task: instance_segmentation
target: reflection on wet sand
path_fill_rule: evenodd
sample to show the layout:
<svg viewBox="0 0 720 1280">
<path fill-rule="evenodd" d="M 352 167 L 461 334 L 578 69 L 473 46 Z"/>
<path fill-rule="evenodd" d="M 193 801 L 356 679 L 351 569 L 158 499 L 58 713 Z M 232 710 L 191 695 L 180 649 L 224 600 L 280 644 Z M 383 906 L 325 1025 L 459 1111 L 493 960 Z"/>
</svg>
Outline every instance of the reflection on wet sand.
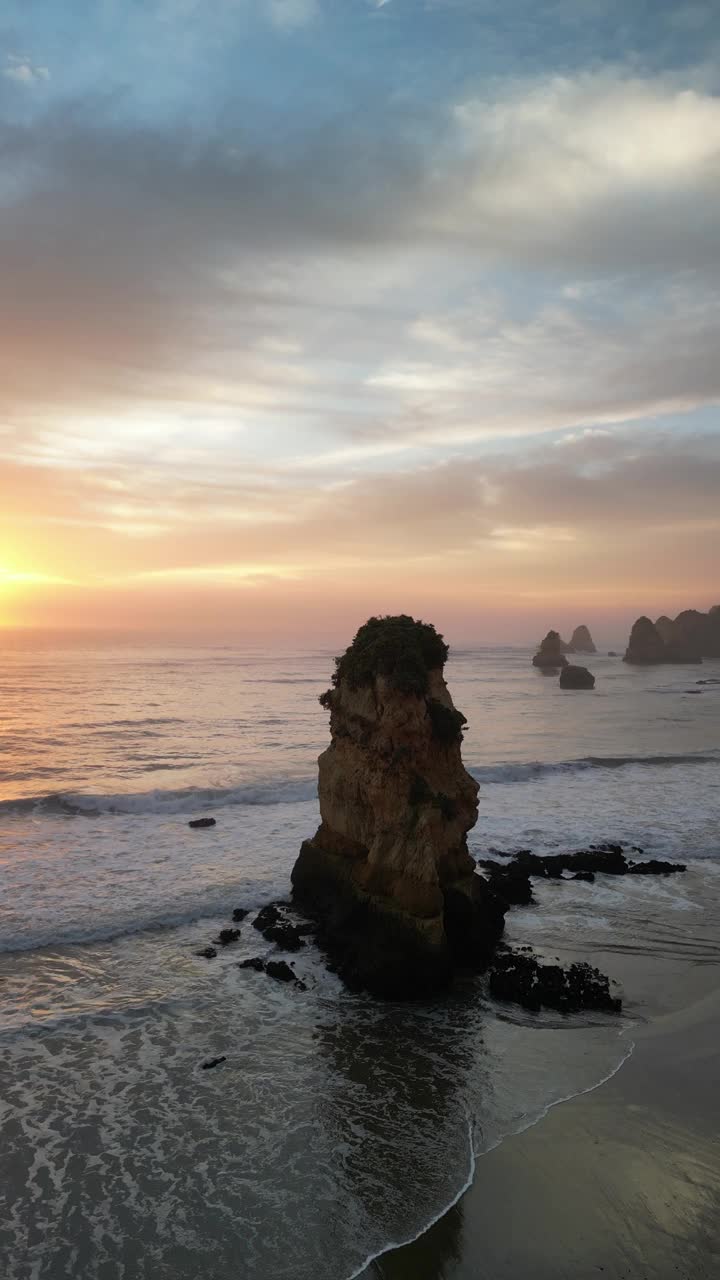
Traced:
<svg viewBox="0 0 720 1280">
<path fill-rule="evenodd" d="M 459 988 L 445 1004 L 368 1006 L 340 1005 L 339 1016 L 316 1032 L 318 1046 L 328 1063 L 326 1082 L 317 1099 L 323 1122 L 332 1131 L 337 1152 L 342 1153 L 347 1202 L 338 1209 L 343 1218 L 352 1213 L 353 1197 L 377 1232 L 378 1243 L 409 1239 L 465 1188 L 473 1168 L 473 1114 L 484 1096 L 488 1110 L 493 1106 L 490 1061 L 483 1039 L 483 1013 L 474 984 Z M 450 1246 L 448 1225 L 443 1229 L 444 1249 Z"/>
</svg>

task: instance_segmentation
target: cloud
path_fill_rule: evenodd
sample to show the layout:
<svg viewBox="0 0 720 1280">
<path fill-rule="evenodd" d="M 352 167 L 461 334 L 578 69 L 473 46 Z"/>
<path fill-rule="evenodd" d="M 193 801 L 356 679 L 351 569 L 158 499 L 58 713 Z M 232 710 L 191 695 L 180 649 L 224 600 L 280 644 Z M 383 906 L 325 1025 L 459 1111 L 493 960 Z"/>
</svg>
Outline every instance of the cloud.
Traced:
<svg viewBox="0 0 720 1280">
<path fill-rule="evenodd" d="M 717 216 L 720 199 L 720 97 L 673 77 L 634 78 L 614 69 L 605 71 L 519 82 L 486 98 L 470 98 L 453 109 L 464 156 L 455 175 L 450 174 L 448 203 L 438 211 L 438 227 L 448 235 L 468 235 L 494 252 L 537 263 L 540 254 L 546 265 L 579 264 L 594 268 L 674 268 L 712 261 L 718 247 Z"/>
<path fill-rule="evenodd" d="M 267 7 L 270 20 L 274 26 L 281 30 L 292 31 L 307 25 L 317 19 L 320 12 L 318 0 L 267 0 Z"/>
<path fill-rule="evenodd" d="M 223 432 L 256 440 L 258 452 L 349 467 L 409 450 L 439 451 L 478 442 L 615 423 L 717 403 L 720 312 L 715 281 L 720 253 L 720 99 L 667 75 L 645 80 L 607 72 L 497 84 L 491 93 L 429 111 L 380 101 L 327 123 L 263 137 L 244 112 L 228 107 L 220 126 L 140 125 L 117 96 L 60 104 L 28 121 L 0 124 L 5 185 L 0 233 L 0 381 L 3 416 L 37 458 L 93 459 L 93 447 L 116 453 L 141 421 L 153 439 Z"/>
<path fill-rule="evenodd" d="M 370 376 L 370 384 L 391 394 L 395 405 L 395 421 L 373 424 L 361 432 L 388 443 L 392 438 L 438 446 L 620 422 L 687 410 L 720 402 L 720 379 L 714 354 L 720 339 L 720 306 L 701 281 L 689 276 L 628 296 L 626 280 L 606 288 L 601 301 L 555 297 L 520 317 L 507 302 L 487 307 L 482 299 L 432 317 L 425 313 L 409 324 L 404 343 L 395 343 L 395 358 L 384 361 Z"/>
<path fill-rule="evenodd" d="M 34 64 L 30 59 L 16 55 L 7 55 L 6 64 L 2 73 L 5 78 L 21 85 L 30 87 L 49 80 L 50 76 L 49 69 L 45 66 Z"/>
<path fill-rule="evenodd" d="M 626 430 L 578 435 L 561 450 L 546 451 L 539 442 L 519 455 L 509 451 L 486 456 L 460 452 L 442 460 L 380 473 L 367 471 L 348 476 L 342 467 L 329 479 L 321 469 L 289 474 L 279 465 L 252 468 L 239 442 L 219 451 L 209 443 L 190 457 L 170 447 L 106 458 L 100 452 L 94 464 L 79 472 L 58 473 L 50 463 L 12 462 L 3 469 L 2 507 L 6 517 L 30 523 L 36 536 L 43 526 L 65 525 L 78 533 L 81 561 L 87 556 L 87 529 L 146 539 L 146 558 L 154 570 L 231 563 L 310 564 L 338 557 L 371 561 L 395 556 L 414 561 L 451 555 L 473 558 L 482 545 L 490 554 L 505 537 L 530 542 L 538 557 L 551 554 L 553 544 L 623 545 L 627 554 L 638 536 L 656 537 L 668 545 L 681 533 L 702 533 L 707 547 L 717 546 L 720 533 L 717 493 L 720 482 L 720 434 L 676 441 L 671 434 L 651 430 L 641 434 Z M 115 538 L 113 554 L 105 563 L 93 543 L 93 558 L 112 572 L 113 563 L 131 566 L 137 558 L 134 547 L 118 548 Z"/>
</svg>

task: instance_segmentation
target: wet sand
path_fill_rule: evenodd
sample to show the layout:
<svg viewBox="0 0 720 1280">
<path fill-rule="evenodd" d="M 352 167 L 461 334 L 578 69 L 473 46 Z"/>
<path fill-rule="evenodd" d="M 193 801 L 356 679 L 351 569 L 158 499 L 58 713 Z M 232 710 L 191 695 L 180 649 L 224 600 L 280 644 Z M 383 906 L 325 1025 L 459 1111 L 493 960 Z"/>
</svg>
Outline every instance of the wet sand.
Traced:
<svg viewBox="0 0 720 1280">
<path fill-rule="evenodd" d="M 666 1010 L 628 1031 L 636 1048 L 615 1076 L 593 1091 L 556 1106 L 538 1124 L 478 1159 L 474 1183 L 462 1199 L 417 1241 L 382 1256 L 365 1271 L 364 1280 L 596 1280 L 713 1280 L 720 1276 L 720 969 L 714 964 L 674 973 L 659 1002 Z M 668 1011 L 667 992 L 681 980 L 685 1000 Z M 653 979 L 671 978 L 663 965 Z"/>
</svg>

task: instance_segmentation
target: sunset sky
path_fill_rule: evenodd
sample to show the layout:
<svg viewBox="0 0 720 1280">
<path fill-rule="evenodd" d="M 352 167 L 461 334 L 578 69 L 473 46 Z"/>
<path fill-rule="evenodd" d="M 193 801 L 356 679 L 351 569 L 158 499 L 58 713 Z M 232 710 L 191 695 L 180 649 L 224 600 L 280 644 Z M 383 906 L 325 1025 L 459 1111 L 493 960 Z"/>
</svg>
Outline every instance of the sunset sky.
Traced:
<svg viewBox="0 0 720 1280">
<path fill-rule="evenodd" d="M 720 600 L 720 13 L 717 0 L 31 0 L 5 0 L 0 15 L 0 626 L 102 628 L 228 639 L 339 641 L 370 613 L 408 611 L 427 617 L 455 640 L 530 642 L 549 627 L 588 622 L 602 637 L 622 639 L 632 618 Z"/>
</svg>

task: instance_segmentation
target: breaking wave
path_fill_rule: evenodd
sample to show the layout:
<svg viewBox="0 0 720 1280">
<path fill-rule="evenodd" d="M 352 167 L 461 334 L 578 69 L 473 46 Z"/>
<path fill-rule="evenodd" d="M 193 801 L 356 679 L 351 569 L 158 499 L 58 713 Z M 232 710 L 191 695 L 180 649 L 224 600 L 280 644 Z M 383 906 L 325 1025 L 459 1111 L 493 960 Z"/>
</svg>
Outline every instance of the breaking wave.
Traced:
<svg viewBox="0 0 720 1280">
<path fill-rule="evenodd" d="M 533 762 L 504 763 L 488 766 L 470 766 L 469 771 L 479 783 L 524 783 L 557 776 L 580 773 L 595 769 L 619 769 L 627 767 L 666 767 L 697 764 L 703 765 L 720 763 L 720 753 L 666 754 L 648 756 L 586 757 L 574 760 L 551 763 Z"/>
<path fill-rule="evenodd" d="M 231 788 L 211 788 L 157 789 L 139 793 L 87 794 L 68 792 L 58 792 L 42 796 L 0 801 L 0 813 L 11 813 L 56 816 L 97 816 L 101 814 L 136 814 L 140 815 L 189 814 L 202 810 L 232 806 L 253 806 L 302 803 L 316 799 L 317 787 L 315 779 L 302 778 L 260 782 Z"/>
<path fill-rule="evenodd" d="M 37 816 L 97 816 L 101 814 L 173 815 L 234 806 L 267 806 L 311 802 L 317 798 L 317 783 L 314 777 L 289 779 L 266 779 L 236 787 L 212 788 L 155 789 L 143 792 L 100 794 L 59 791 L 40 796 L 0 801 L 0 814 L 31 814 Z M 594 770 L 609 770 L 630 767 L 667 767 L 687 765 L 720 764 L 720 752 L 687 754 L 665 754 L 646 756 L 589 757 L 552 763 L 533 762 L 510 762 L 469 767 L 470 774 L 481 784 L 525 783 Z"/>
</svg>

